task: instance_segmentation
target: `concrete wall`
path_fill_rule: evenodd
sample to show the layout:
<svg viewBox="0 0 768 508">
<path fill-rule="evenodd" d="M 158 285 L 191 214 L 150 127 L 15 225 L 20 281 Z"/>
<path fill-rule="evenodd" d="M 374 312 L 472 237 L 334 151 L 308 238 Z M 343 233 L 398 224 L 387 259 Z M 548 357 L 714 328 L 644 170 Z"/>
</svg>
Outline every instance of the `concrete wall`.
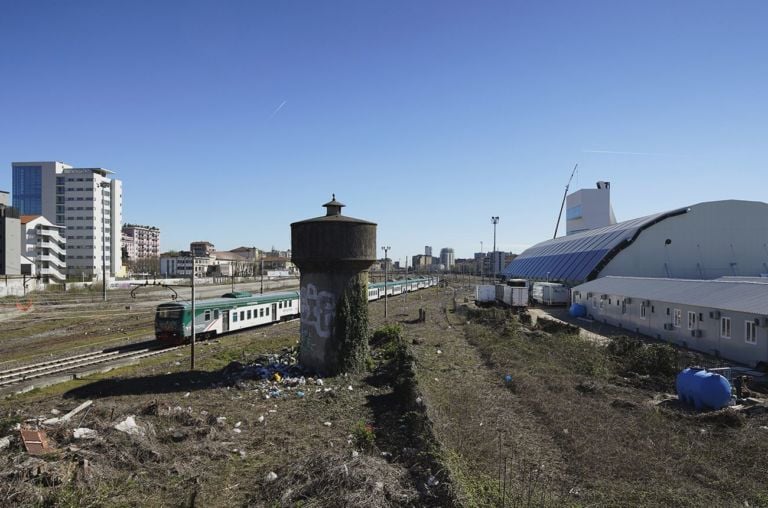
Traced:
<svg viewBox="0 0 768 508">
<path fill-rule="evenodd" d="M 611 208 L 610 199 L 610 186 L 602 188 L 588 189 L 581 189 L 567 196 L 566 203 L 566 234 L 569 235 L 580 231 L 584 231 L 594 229 L 612 224 L 616 222 Z M 580 210 L 577 216 L 573 216 L 576 210 Z"/>
<path fill-rule="evenodd" d="M 657 339 L 683 346 L 709 354 L 719 355 L 724 358 L 752 366 L 762 362 L 768 363 L 768 327 L 764 326 L 765 316 L 737 312 L 690 305 L 685 305 L 655 300 L 645 300 L 633 298 L 628 301 L 623 295 L 607 294 L 593 294 L 590 298 L 586 292 L 576 291 L 572 293 L 572 303 L 580 303 L 586 307 L 588 315 L 598 321 Z M 754 344 L 745 341 L 745 321 L 752 321 L 757 318 L 761 324 L 755 327 L 756 340 Z M 731 318 L 731 339 L 721 337 L 721 318 Z M 695 313 L 695 321 L 689 329 L 688 312 Z M 680 316 L 679 327 L 675 322 L 676 309 Z M 691 331 L 700 330 L 700 337 L 693 337 Z M 712 311 L 719 311 L 719 317 L 709 317 Z M 672 330 L 666 329 L 664 325 L 671 325 Z M 645 318 L 641 308 L 645 306 Z"/>
<path fill-rule="evenodd" d="M 642 232 L 634 243 L 619 253 L 600 273 L 600 277 L 611 275 L 700 279 L 711 279 L 727 275 L 758 275 L 768 272 L 768 204 L 760 202 L 729 200 L 703 203 L 691 207 L 688 213 L 666 219 Z"/>
</svg>

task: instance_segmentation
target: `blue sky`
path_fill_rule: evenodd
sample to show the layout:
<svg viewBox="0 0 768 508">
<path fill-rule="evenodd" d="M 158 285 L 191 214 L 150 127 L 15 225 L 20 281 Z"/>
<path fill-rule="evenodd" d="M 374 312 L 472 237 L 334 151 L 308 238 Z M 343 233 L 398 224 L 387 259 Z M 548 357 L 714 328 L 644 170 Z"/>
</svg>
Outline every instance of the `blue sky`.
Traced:
<svg viewBox="0 0 768 508">
<path fill-rule="evenodd" d="M 11 190 L 11 161 L 59 160 L 78 166 L 101 166 L 115 171 L 124 184 L 124 221 L 161 227 L 163 249 L 185 248 L 191 240 L 209 240 L 221 249 L 248 246 L 289 248 L 291 222 L 323 214 L 321 206 L 334 192 L 349 215 L 378 222 L 378 245 L 391 245 L 394 259 L 423 252 L 423 246 L 453 247 L 460 258 L 492 245 L 491 215 L 499 215 L 497 247 L 517 252 L 551 236 L 566 181 L 575 162 L 581 166 L 571 190 L 611 180 L 613 206 L 619 221 L 710 199 L 765 200 L 768 138 L 768 4 L 764 2 L 651 1 L 631 2 L 275 1 L 33 1 L 0 3 L 0 168 L 0 189 Z"/>
</svg>

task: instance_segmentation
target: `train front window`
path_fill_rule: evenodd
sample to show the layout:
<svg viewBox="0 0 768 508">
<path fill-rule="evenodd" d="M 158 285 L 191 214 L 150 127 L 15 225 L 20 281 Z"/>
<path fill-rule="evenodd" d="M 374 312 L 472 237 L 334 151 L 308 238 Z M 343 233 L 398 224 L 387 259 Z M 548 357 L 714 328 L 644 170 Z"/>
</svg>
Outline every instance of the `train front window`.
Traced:
<svg viewBox="0 0 768 508">
<path fill-rule="evenodd" d="M 156 315 L 158 319 L 179 319 L 181 316 L 181 310 L 177 309 L 159 309 Z"/>
</svg>

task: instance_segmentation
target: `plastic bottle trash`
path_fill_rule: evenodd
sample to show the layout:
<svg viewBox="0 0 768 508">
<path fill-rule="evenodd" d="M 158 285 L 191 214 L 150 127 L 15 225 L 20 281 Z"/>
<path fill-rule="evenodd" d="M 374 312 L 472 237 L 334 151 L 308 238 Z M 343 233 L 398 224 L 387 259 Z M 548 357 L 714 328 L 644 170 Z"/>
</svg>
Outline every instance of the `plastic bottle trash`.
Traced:
<svg viewBox="0 0 768 508">
<path fill-rule="evenodd" d="M 323 425 L 327 427 L 331 427 L 332 426 L 332 422 L 328 421 L 324 422 Z"/>
</svg>

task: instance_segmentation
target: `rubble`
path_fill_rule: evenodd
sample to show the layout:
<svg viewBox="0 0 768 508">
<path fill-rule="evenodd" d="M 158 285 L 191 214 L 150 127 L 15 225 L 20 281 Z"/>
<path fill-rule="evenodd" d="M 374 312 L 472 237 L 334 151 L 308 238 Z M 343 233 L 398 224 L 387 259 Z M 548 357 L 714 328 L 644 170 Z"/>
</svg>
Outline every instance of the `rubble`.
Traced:
<svg viewBox="0 0 768 508">
<path fill-rule="evenodd" d="M 134 416 L 131 415 L 121 422 L 115 425 L 114 428 L 119 431 L 123 432 L 130 435 L 143 436 L 146 434 L 146 431 L 136 423 Z"/>
<path fill-rule="evenodd" d="M 73 432 L 74 439 L 95 439 L 98 435 L 97 431 L 89 428 L 76 428 Z"/>
<path fill-rule="evenodd" d="M 43 425 L 55 425 L 55 424 L 68 422 L 71 418 L 80 412 L 92 405 L 93 401 L 89 400 L 81 404 L 71 411 L 61 417 L 57 417 L 49 419 L 43 421 Z"/>
<path fill-rule="evenodd" d="M 41 455 L 50 452 L 51 450 L 46 432 L 41 430 L 21 429 L 20 433 L 22 441 L 28 454 L 33 455 Z"/>
</svg>

